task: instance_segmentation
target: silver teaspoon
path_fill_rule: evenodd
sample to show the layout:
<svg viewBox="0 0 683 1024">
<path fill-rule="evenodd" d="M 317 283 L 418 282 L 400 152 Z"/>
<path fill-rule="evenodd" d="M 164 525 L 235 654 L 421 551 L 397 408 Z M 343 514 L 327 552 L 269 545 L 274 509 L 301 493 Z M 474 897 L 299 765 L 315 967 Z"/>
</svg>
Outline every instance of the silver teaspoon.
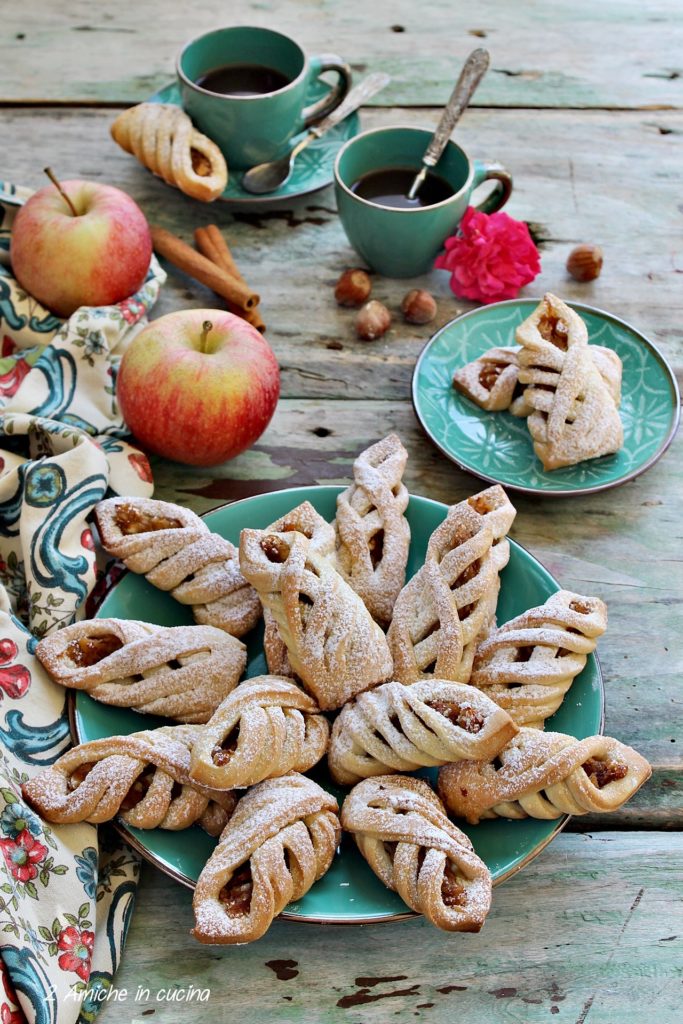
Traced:
<svg viewBox="0 0 683 1024">
<path fill-rule="evenodd" d="M 295 159 L 311 142 L 320 138 L 330 129 L 342 121 L 387 85 L 391 79 L 388 74 L 378 72 L 370 75 L 350 91 L 342 103 L 329 115 L 310 129 L 307 135 L 294 146 L 290 152 L 281 158 L 252 167 L 242 176 L 241 185 L 246 191 L 258 195 L 270 193 L 285 184 L 291 175 Z"/>
<path fill-rule="evenodd" d="M 415 198 L 426 177 L 428 170 L 437 164 L 447 144 L 456 124 L 467 107 L 472 96 L 488 68 L 490 60 L 490 53 L 485 48 L 477 48 L 468 56 L 422 161 L 422 167 L 413 181 L 407 196 L 411 200 Z"/>
</svg>

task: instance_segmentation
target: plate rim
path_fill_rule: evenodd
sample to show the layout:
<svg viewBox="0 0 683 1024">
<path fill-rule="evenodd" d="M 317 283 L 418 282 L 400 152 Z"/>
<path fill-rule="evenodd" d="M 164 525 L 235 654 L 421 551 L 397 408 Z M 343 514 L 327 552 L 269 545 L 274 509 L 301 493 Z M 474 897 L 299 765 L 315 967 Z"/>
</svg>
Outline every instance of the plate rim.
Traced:
<svg viewBox="0 0 683 1024">
<path fill-rule="evenodd" d="M 332 159 L 329 179 L 323 183 L 295 192 L 280 193 L 278 191 L 264 195 L 251 194 L 242 189 L 243 194 L 238 196 L 226 196 L 225 191 L 218 196 L 216 201 L 231 205 L 247 207 L 272 205 L 314 194 L 334 184 L 334 168 L 337 153 Z M 177 85 L 177 80 L 173 79 L 158 88 L 143 102 L 154 103 L 164 103 L 173 101 L 160 98 L 166 91 Z M 360 123 L 359 110 L 354 110 L 344 120 L 348 122 L 351 127 L 352 133 L 349 138 L 342 141 L 342 146 L 360 133 Z M 291 138 L 295 139 L 305 134 L 303 130 Z M 170 185 L 169 187 L 178 190 L 175 186 Z M 182 108 L 182 104 L 173 104 Z M 229 176 L 233 173 L 229 170 Z"/>
<path fill-rule="evenodd" d="M 374 917 L 332 918 L 313 915 L 297 914 L 284 910 L 278 915 L 278 919 L 305 924 L 348 927 L 375 924 L 384 924 L 415 919 L 424 916 L 409 908 L 405 911 Z M 164 861 L 146 847 L 117 816 L 110 822 L 119 835 L 151 865 L 187 889 L 194 891 L 196 883 L 185 874 Z M 201 514 L 202 519 L 229 507 L 237 506 L 254 499 L 277 494 L 294 494 L 314 490 L 341 493 L 345 485 L 327 484 L 312 484 L 267 491 L 223 503 Z M 519 862 L 497 877 L 493 883 L 494 888 L 511 878 L 545 850 L 548 845 L 564 830 L 572 815 L 566 814 L 558 818 L 555 828 Z M 72 739 L 75 745 L 82 742 L 78 726 L 76 702 L 79 691 L 68 689 L 67 694 L 67 716 Z M 597 735 L 604 734 L 606 699 L 603 673 L 597 649 L 592 652 L 597 672 L 600 706 L 600 717 Z M 510 536 L 508 540 L 538 564 L 558 588 L 562 589 L 559 582 L 546 566 L 521 543 Z M 95 613 L 96 619 L 102 603 L 131 572 L 127 568 L 107 592 Z M 421 495 L 409 495 L 446 510 L 450 507 L 447 503 Z"/>
<path fill-rule="evenodd" d="M 658 450 L 642 464 L 615 480 L 563 490 L 546 489 L 507 482 L 466 465 L 444 447 L 430 431 L 419 409 L 418 375 L 422 362 L 434 342 L 455 323 L 499 307 L 539 304 L 543 298 L 525 296 L 476 307 L 459 314 L 445 324 L 426 341 L 416 361 L 411 380 L 410 394 L 414 413 L 423 433 L 440 452 L 460 469 L 478 478 L 514 491 L 539 497 L 567 498 L 609 490 L 635 479 L 653 466 L 666 452 L 675 438 L 681 419 L 680 393 L 676 377 L 669 362 L 657 346 L 637 328 L 621 317 L 595 306 L 575 300 L 564 300 L 570 308 L 591 313 L 612 321 L 631 332 L 646 345 L 662 368 L 671 390 L 673 413 L 668 432 Z"/>
</svg>

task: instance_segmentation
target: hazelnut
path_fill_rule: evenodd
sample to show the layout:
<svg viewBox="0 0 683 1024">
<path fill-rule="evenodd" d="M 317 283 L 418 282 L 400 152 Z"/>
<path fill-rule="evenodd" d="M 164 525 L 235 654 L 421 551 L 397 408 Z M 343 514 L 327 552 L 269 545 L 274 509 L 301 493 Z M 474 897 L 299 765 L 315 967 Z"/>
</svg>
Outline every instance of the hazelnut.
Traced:
<svg viewBox="0 0 683 1024">
<path fill-rule="evenodd" d="M 345 307 L 362 306 L 367 300 L 371 292 L 372 284 L 367 272 L 359 268 L 345 270 L 338 280 L 335 289 L 335 298 L 338 304 Z"/>
<path fill-rule="evenodd" d="M 433 320 L 436 314 L 437 310 L 435 299 L 428 291 L 420 289 L 413 289 L 407 293 L 403 299 L 401 306 L 404 318 L 407 322 L 415 324 L 426 324 Z"/>
<path fill-rule="evenodd" d="M 600 275 L 603 263 L 603 255 L 602 250 L 598 245 L 582 244 L 574 248 L 567 259 L 566 268 L 569 274 L 578 281 L 583 282 L 592 281 Z"/>
<path fill-rule="evenodd" d="M 380 337 L 387 331 L 391 323 L 391 315 L 386 306 L 376 300 L 371 300 L 359 310 L 356 321 L 356 331 L 360 339 L 370 341 Z"/>
</svg>

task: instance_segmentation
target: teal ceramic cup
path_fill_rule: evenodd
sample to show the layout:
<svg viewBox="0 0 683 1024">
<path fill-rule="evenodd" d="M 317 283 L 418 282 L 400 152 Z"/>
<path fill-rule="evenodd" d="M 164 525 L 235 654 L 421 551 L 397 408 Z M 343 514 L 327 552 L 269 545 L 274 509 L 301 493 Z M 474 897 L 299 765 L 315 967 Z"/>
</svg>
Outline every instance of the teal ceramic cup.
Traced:
<svg viewBox="0 0 683 1024">
<path fill-rule="evenodd" d="M 398 278 L 418 276 L 429 271 L 446 238 L 455 233 L 475 188 L 486 180 L 495 180 L 499 185 L 477 208 L 487 213 L 497 211 L 507 202 L 512 190 L 512 177 L 501 165 L 472 161 L 456 143 L 449 142 L 434 171 L 454 189 L 453 195 L 434 205 L 407 209 L 398 209 L 379 205 L 355 194 L 351 187 L 364 175 L 375 170 L 393 168 L 414 168 L 417 173 L 434 130 L 402 126 L 368 130 L 348 141 L 338 154 L 335 165 L 335 188 L 339 216 L 350 243 L 369 266 L 385 276 Z"/>
<path fill-rule="evenodd" d="M 277 158 L 285 153 L 293 136 L 327 115 L 342 101 L 351 84 L 351 73 L 347 64 L 335 54 L 307 57 L 295 41 L 276 31 L 254 27 L 230 27 L 212 31 L 189 42 L 177 58 L 177 71 L 183 107 L 198 128 L 219 146 L 230 166 L 245 168 Z M 211 71 L 229 64 L 244 65 L 262 65 L 282 73 L 289 80 L 287 85 L 275 91 L 251 96 L 234 96 L 213 92 L 197 84 L 197 80 Z M 327 71 L 336 71 L 339 80 L 328 94 L 312 106 L 305 107 L 306 92 L 317 77 Z"/>
</svg>

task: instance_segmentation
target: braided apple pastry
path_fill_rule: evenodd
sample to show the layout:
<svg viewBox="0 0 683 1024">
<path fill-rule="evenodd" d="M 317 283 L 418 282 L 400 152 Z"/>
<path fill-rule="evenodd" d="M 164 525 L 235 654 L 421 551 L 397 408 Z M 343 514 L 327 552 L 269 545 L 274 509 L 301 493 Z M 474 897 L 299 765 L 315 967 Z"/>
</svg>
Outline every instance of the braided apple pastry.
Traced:
<svg viewBox="0 0 683 1024">
<path fill-rule="evenodd" d="M 374 872 L 389 889 L 396 891 L 410 908 L 426 917 L 435 926 L 450 931 L 479 931 L 490 908 L 492 881 L 487 867 L 474 852 L 471 842 L 447 817 L 440 801 L 425 781 L 409 776 L 388 775 L 364 780 L 354 787 L 343 803 L 341 819 L 343 828 L 353 834 L 360 851 Z"/>
<path fill-rule="evenodd" d="M 496 347 L 488 350 L 480 356 L 455 371 L 452 382 L 454 388 L 486 411 L 499 411 L 509 409 L 518 388 L 518 349 L 511 347 Z"/>
<path fill-rule="evenodd" d="M 501 487 L 496 485 L 450 508 L 446 519 L 439 525 L 430 538 L 424 565 L 406 585 L 397 599 L 388 639 L 394 662 L 394 675 L 401 683 L 410 684 L 421 678 L 434 678 L 468 682 L 477 641 L 493 627 L 500 583 L 498 575 L 509 559 L 509 545 L 505 537 L 514 519 L 515 510 Z"/>
<path fill-rule="evenodd" d="M 195 129 L 189 116 L 178 106 L 169 104 L 141 103 L 120 113 L 110 127 L 110 131 L 115 142 L 168 184 L 175 186 L 191 197 L 207 202 L 217 199 L 227 187 L 228 173 L 224 156 L 216 144 Z"/>
<path fill-rule="evenodd" d="M 261 614 L 261 606 L 255 591 L 246 582 L 239 569 L 237 549 L 229 541 L 210 531 L 205 523 L 194 513 L 177 505 L 153 499 L 115 497 L 101 502 L 96 506 L 95 517 L 102 545 L 107 552 L 122 560 L 132 572 L 145 575 L 150 583 L 161 590 L 170 592 L 172 597 L 182 604 L 191 605 L 195 620 L 200 624 L 215 626 L 240 637 L 255 626 Z"/>
<path fill-rule="evenodd" d="M 100 739 L 73 747 L 23 786 L 23 794 L 27 801 L 48 822 L 64 824 L 86 821 L 96 824 L 110 820 L 117 815 L 127 824 L 142 829 L 162 828 L 172 830 L 186 829 L 196 822 L 212 835 L 219 835 L 227 823 L 237 801 L 231 793 L 217 792 L 192 782 L 189 777 L 190 749 L 201 731 L 199 726 L 179 725 Z"/>
<path fill-rule="evenodd" d="M 481 819 L 500 817 L 519 819 L 526 818 L 555 819 L 564 814 L 579 814 L 615 811 L 630 799 L 651 774 L 651 767 L 645 759 L 633 749 L 609 737 L 595 736 L 580 740 L 564 734 L 522 728 L 506 748 L 490 763 L 467 761 L 447 765 L 439 770 L 438 791 L 449 812 L 476 825 Z"/>
<path fill-rule="evenodd" d="M 402 480 L 408 454 L 397 435 L 390 434 L 361 453 L 353 463 L 354 482 L 337 497 L 336 529 L 337 533 L 337 556 L 339 571 L 362 599 L 373 617 L 384 627 L 390 622 L 396 598 L 404 584 L 410 541 L 410 528 L 405 517 L 409 494 Z"/>
<path fill-rule="evenodd" d="M 301 533 L 309 539 L 311 549 L 329 560 L 332 564 L 336 564 L 335 547 L 335 528 L 323 518 L 307 500 L 267 527 L 268 532 L 288 532 L 295 531 Z M 264 632 L 263 647 L 269 671 L 272 675 L 294 676 L 288 657 L 286 645 L 280 635 L 277 623 L 269 610 L 264 610 Z"/>
<path fill-rule="evenodd" d="M 160 627 L 137 621 L 104 618 L 76 622 L 46 637 L 37 644 L 36 655 L 54 682 L 66 687 L 85 691 L 93 698 L 106 704 L 130 708 L 142 713 L 159 715 L 188 723 L 205 723 L 236 684 L 246 664 L 246 648 L 239 640 L 220 630 L 209 626 Z"/>
<path fill-rule="evenodd" d="M 291 770 L 305 772 L 318 762 L 326 752 L 329 736 L 329 726 L 313 699 L 291 681 L 271 675 L 250 678 L 238 686 L 223 702 L 203 729 L 192 750 L 190 774 L 193 780 L 220 790 L 250 786 L 265 779 L 284 775 Z"/>
<path fill-rule="evenodd" d="M 274 532 L 244 529 L 241 534 L 240 563 L 243 574 L 256 589 L 264 606 L 276 620 L 281 637 L 286 645 L 292 670 L 316 699 L 321 710 L 330 710 L 340 707 L 353 696 L 388 679 L 392 672 L 392 661 L 384 634 L 372 618 L 360 598 L 343 579 L 329 561 L 314 550 L 309 539 L 300 532 Z"/>
<path fill-rule="evenodd" d="M 519 357 L 519 382 L 525 386 L 524 399 L 531 411 L 526 421 L 534 443 L 534 449 L 545 470 L 552 470 L 618 451 L 623 446 L 623 428 L 614 399 L 597 369 L 589 350 L 586 325 L 578 314 L 554 295 L 547 294 L 536 309 L 516 330 L 516 339 L 522 347 Z"/>
<path fill-rule="evenodd" d="M 334 722 L 328 761 L 332 776 L 339 784 L 353 784 L 364 778 L 393 771 L 406 772 L 425 766 L 436 766 L 464 758 L 489 760 L 508 743 L 518 730 L 509 715 L 481 693 L 464 684 L 436 679 L 426 679 L 409 686 L 390 682 L 358 696 L 354 702 L 346 704 Z"/>
<path fill-rule="evenodd" d="M 263 781 L 248 791 L 239 802 L 214 851 L 201 873 L 196 886 L 193 902 L 195 917 L 194 937 L 205 943 L 245 943 L 260 938 L 288 903 L 300 899 L 330 867 L 340 838 L 337 801 L 313 781 L 295 772 L 283 777 Z"/>
<path fill-rule="evenodd" d="M 557 711 L 573 681 L 585 666 L 588 655 L 595 650 L 597 639 L 607 629 L 607 608 L 599 598 L 583 596 L 566 591 L 557 591 L 540 607 L 532 608 L 501 626 L 481 642 L 476 652 L 470 684 L 480 689 L 497 704 L 506 710 L 517 724 L 543 728 L 544 720 Z"/>
<path fill-rule="evenodd" d="M 486 411 L 497 411 L 508 410 L 515 416 L 526 417 L 534 410 L 524 397 L 524 386 L 519 383 L 519 354 L 522 349 L 515 347 L 496 347 L 488 350 L 469 363 L 455 371 L 452 382 L 454 388 Z M 590 345 L 589 351 L 595 365 L 618 408 L 621 399 L 622 361 L 615 351 L 602 346 Z"/>
</svg>

